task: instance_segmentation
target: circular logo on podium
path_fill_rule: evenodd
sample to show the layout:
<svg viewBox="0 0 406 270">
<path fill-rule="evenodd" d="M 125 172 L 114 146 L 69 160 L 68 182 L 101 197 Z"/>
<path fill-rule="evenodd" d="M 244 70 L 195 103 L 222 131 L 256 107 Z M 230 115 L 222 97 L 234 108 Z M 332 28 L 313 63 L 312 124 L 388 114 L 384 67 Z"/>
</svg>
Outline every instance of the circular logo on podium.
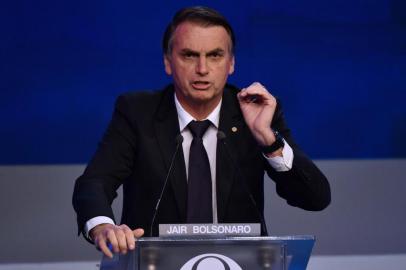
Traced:
<svg viewBox="0 0 406 270">
<path fill-rule="evenodd" d="M 235 261 L 228 257 L 220 254 L 209 253 L 200 255 L 194 257 L 187 262 L 182 266 L 180 270 L 243 270 Z"/>
</svg>

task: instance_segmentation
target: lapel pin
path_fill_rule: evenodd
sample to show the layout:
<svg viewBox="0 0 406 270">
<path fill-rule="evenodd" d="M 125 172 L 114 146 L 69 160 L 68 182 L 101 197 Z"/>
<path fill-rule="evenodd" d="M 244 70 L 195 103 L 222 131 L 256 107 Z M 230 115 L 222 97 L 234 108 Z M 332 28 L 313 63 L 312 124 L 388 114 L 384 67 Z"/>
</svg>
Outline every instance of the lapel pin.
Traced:
<svg viewBox="0 0 406 270">
<path fill-rule="evenodd" d="M 238 128 L 237 130 L 237 127 L 233 127 L 231 128 L 232 132 L 237 132 Z"/>
</svg>

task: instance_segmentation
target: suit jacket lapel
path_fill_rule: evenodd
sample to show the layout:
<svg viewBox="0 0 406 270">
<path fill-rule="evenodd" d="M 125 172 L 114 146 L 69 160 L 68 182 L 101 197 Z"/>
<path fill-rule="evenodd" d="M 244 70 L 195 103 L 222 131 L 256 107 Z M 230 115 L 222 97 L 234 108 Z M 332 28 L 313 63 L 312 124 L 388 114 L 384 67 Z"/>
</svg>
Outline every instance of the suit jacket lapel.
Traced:
<svg viewBox="0 0 406 270">
<path fill-rule="evenodd" d="M 240 111 L 238 102 L 235 96 L 238 90 L 227 85 L 224 91 L 220 116 L 219 130 L 225 133 L 226 137 L 224 140 L 225 145 L 219 142 L 217 145 L 216 156 L 216 178 L 218 219 L 221 223 L 225 217 L 230 192 L 236 176 L 236 167 L 239 160 L 238 145 L 243 139 L 241 134 L 245 124 L 242 115 Z M 176 148 L 176 136 L 180 133 L 179 128 L 178 116 L 174 102 L 174 92 L 172 87 L 164 90 L 162 99 L 156 114 L 156 120 L 154 124 L 156 137 L 162 153 L 167 170 L 169 169 L 171 160 Z M 170 178 L 171 185 L 175 197 L 182 223 L 186 221 L 187 188 L 186 171 L 182 147 L 180 148 L 176 157 Z"/>
<path fill-rule="evenodd" d="M 236 177 L 236 166 L 238 166 L 239 154 L 237 150 L 239 144 L 243 139 L 241 135 L 245 124 L 241 112 L 239 108 L 239 104 L 235 96 L 238 90 L 232 87 L 228 86 L 224 91 L 220 116 L 219 130 L 225 133 L 226 137 L 222 144 L 219 140 L 217 147 L 216 176 L 217 198 L 217 202 L 218 218 L 219 222 L 223 221 L 225 217 L 227 207 L 231 189 Z"/>
<path fill-rule="evenodd" d="M 171 160 L 175 152 L 177 143 L 176 142 L 176 136 L 180 133 L 178 117 L 174 100 L 174 92 L 172 87 L 169 87 L 164 90 L 162 98 L 156 114 L 156 120 L 154 124 L 156 137 L 162 153 L 166 167 L 166 171 L 168 171 L 170 166 Z M 177 204 L 180 216 L 182 221 L 186 221 L 186 211 L 187 189 L 186 172 L 182 147 L 180 144 L 169 179 L 170 183 L 166 188 L 172 188 Z"/>
</svg>

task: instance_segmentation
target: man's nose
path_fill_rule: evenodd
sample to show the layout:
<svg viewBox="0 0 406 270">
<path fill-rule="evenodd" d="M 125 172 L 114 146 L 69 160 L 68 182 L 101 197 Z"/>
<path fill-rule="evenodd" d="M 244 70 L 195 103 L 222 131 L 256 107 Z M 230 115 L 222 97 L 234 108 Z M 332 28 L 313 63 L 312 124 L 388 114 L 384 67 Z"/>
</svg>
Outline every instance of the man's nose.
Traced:
<svg viewBox="0 0 406 270">
<path fill-rule="evenodd" d="M 207 60 L 205 56 L 201 56 L 200 58 L 199 56 L 198 62 L 196 66 L 196 73 L 203 76 L 208 74 L 209 72 L 209 70 Z"/>
</svg>

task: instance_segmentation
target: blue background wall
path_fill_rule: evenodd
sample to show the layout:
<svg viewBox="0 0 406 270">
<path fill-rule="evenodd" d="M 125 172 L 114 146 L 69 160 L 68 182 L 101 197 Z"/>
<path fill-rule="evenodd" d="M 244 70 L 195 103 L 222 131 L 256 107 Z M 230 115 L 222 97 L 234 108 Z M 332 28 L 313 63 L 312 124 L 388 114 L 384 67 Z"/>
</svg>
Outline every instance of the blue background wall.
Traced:
<svg viewBox="0 0 406 270">
<path fill-rule="evenodd" d="M 311 157 L 327 159 L 346 158 L 406 158 L 406 105 L 406 2 L 399 0 L 325 0 L 249 1 L 177 1 L 173 3 L 166 1 L 140 2 L 134 1 L 10 1 L 0 5 L 0 164 L 23 164 L 86 163 L 91 156 L 110 118 L 116 96 L 123 92 L 134 89 L 159 89 L 171 81 L 164 73 L 160 46 L 163 30 L 173 14 L 180 7 L 198 4 L 211 6 L 219 10 L 230 20 L 237 34 L 236 71 L 229 81 L 242 87 L 259 80 L 274 94 L 281 98 L 288 122 L 297 140 Z"/>
<path fill-rule="evenodd" d="M 213 6 L 226 15 L 234 26 L 238 36 L 237 53 L 237 71 L 229 80 L 242 87 L 259 80 L 282 100 L 289 124 L 302 147 L 314 158 L 330 160 L 317 160 L 317 164 L 330 180 L 333 202 L 324 212 L 313 213 L 290 207 L 278 197 L 272 181 L 265 181 L 267 222 L 272 235 L 315 234 L 317 239 L 313 255 L 334 255 L 324 263 L 329 266 L 309 269 L 404 269 L 405 260 L 398 262 L 398 267 L 387 266 L 394 263 L 391 257 L 383 261 L 382 254 L 406 254 L 406 213 L 403 208 L 406 203 L 406 142 L 406 109 L 404 104 L 406 79 L 406 1 L 372 0 L 336 0 L 224 1 L 200 1 L 152 2 L 90 0 L 86 1 L 26 1 L 17 0 L 0 2 L 0 211 L 3 215 L 0 227 L 0 242 L 10 244 L 0 246 L 0 267 L 18 268 L 5 262 L 99 261 L 100 254 L 84 240 L 76 237 L 75 215 L 70 202 L 74 180 L 83 172 L 84 166 L 91 156 L 110 118 L 116 95 L 132 89 L 159 89 L 171 80 L 164 75 L 160 45 L 162 32 L 173 13 L 180 7 L 197 4 Z M 120 216 L 121 196 L 115 203 L 116 217 Z M 345 254 L 350 254 L 348 263 L 336 263 Z M 356 254 L 368 255 L 360 260 Z M 18 166 L 2 166 L 6 164 L 22 164 Z"/>
</svg>

